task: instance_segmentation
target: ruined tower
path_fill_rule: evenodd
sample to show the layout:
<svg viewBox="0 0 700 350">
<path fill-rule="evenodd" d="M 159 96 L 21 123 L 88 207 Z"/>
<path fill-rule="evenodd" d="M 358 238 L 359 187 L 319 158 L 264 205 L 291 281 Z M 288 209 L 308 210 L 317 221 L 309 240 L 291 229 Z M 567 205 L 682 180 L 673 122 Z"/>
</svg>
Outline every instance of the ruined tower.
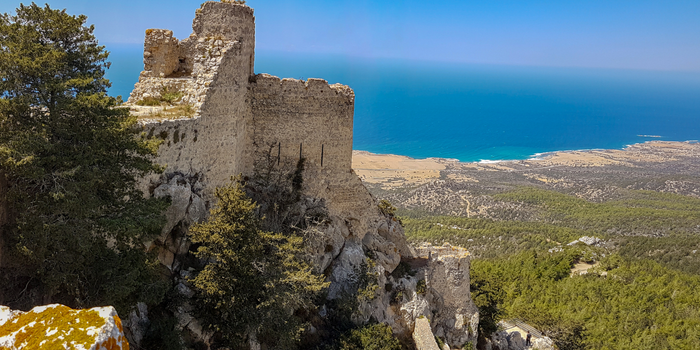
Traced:
<svg viewBox="0 0 700 350">
<path fill-rule="evenodd" d="M 178 173 L 200 177 L 205 200 L 210 200 L 214 188 L 228 182 L 233 175 L 253 173 L 256 162 L 266 156 L 276 158 L 278 165 L 295 164 L 301 156 L 306 159 L 305 194 L 325 200 L 332 214 L 356 215 L 367 210 L 375 211 L 373 200 L 351 168 L 354 101 L 354 91 L 345 85 L 328 83 L 321 79 L 282 79 L 266 74 L 254 74 L 255 20 L 252 9 L 243 4 L 208 1 L 196 11 L 192 35 L 182 40 L 173 37 L 172 31 L 160 29 L 147 29 L 144 47 L 144 68 L 127 103 L 133 114 L 138 115 L 147 134 L 163 138 L 156 161 L 167 166 L 166 173 Z"/>
</svg>

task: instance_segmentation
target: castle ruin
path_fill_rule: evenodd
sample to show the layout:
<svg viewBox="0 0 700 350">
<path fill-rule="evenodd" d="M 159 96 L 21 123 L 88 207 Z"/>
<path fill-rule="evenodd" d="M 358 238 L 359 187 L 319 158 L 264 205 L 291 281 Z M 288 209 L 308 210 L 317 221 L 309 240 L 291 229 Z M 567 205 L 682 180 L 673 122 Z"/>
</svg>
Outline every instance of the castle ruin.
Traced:
<svg viewBox="0 0 700 350">
<path fill-rule="evenodd" d="M 188 255 L 189 243 L 181 229 L 205 218 L 213 203 L 213 189 L 229 182 L 232 175 L 254 176 L 261 159 L 271 161 L 272 166 L 294 166 L 301 158 L 305 159 L 303 193 L 308 198 L 323 201 L 330 217 L 318 241 L 308 243 L 315 269 L 325 273 L 330 284 L 327 299 L 337 299 L 356 288 L 357 273 L 369 255 L 376 263 L 377 287 L 374 298 L 359 306 L 354 321 L 362 324 L 372 319 L 389 324 L 402 339 L 410 339 L 417 317 L 430 317 L 430 326 L 453 347 L 477 339 L 478 313 L 469 293 L 469 254 L 446 246 L 440 250 L 430 246 L 414 249 L 407 243 L 400 221 L 379 211 L 377 203 L 351 168 L 354 102 L 354 91 L 345 85 L 328 83 L 320 79 L 283 79 L 254 72 L 255 44 L 255 19 L 252 8 L 238 3 L 207 1 L 196 11 L 192 35 L 182 40 L 175 39 L 171 30 L 147 29 L 144 47 L 144 68 L 126 104 L 139 119 L 146 135 L 163 139 L 155 162 L 166 166 L 164 174 L 143 179 L 142 188 L 154 196 L 169 196 L 173 202 L 166 214 L 168 222 L 159 241 L 154 243 L 160 248 L 159 258 L 180 284 L 187 285 L 186 279 L 179 277 L 178 256 Z M 178 314 L 184 328 L 204 340 L 201 326 L 184 311 Z M 417 274 L 395 277 L 389 275 L 402 261 L 413 264 Z M 125 327 L 135 334 L 140 321 L 133 312 L 125 322 Z M 420 279 L 426 283 L 427 291 L 422 295 L 415 291 Z"/>
<path fill-rule="evenodd" d="M 144 69 L 127 103 L 135 114 L 140 116 L 146 133 L 164 138 L 156 161 L 167 166 L 166 172 L 180 172 L 184 174 L 198 174 L 210 190 L 227 183 L 232 175 L 253 173 L 256 160 L 270 155 L 280 164 L 295 164 L 300 157 L 306 158 L 306 178 L 313 179 L 305 189 L 308 195 L 325 199 L 331 211 L 338 214 L 355 212 L 372 201 L 351 169 L 354 101 L 354 92 L 349 87 L 339 84 L 330 85 L 322 79 L 281 79 L 270 75 L 254 73 L 255 21 L 252 9 L 244 5 L 218 2 L 206 2 L 197 10 L 192 34 L 184 40 L 175 39 L 170 30 L 150 29 L 146 31 L 144 50 Z M 170 108 L 139 106 L 141 101 L 162 99 L 168 93 L 179 94 L 179 99 Z"/>
</svg>

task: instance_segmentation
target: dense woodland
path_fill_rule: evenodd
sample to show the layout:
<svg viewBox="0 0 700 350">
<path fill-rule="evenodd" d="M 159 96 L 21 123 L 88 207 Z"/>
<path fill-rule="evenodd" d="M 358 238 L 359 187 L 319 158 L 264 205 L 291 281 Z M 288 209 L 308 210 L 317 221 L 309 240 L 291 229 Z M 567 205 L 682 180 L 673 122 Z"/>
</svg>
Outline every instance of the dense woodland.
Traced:
<svg viewBox="0 0 700 350">
<path fill-rule="evenodd" d="M 694 349 L 700 341 L 700 258 L 700 199 L 679 195 L 645 191 L 628 191 L 623 199 L 593 204 L 577 197 L 548 190 L 525 187 L 517 190 L 495 195 L 499 200 L 524 202 L 539 208 L 537 219 L 530 221 L 502 221 L 486 219 L 436 216 L 423 213 L 399 210 L 409 238 L 414 241 L 449 242 L 467 247 L 473 254 L 471 275 L 472 297 L 480 308 L 482 334 L 495 330 L 498 319 L 519 318 L 539 328 L 552 337 L 561 349 Z M 571 276 L 571 269 L 576 262 L 598 263 L 588 274 Z M 595 245 L 567 244 L 583 236 L 599 237 L 602 241 Z"/>
</svg>

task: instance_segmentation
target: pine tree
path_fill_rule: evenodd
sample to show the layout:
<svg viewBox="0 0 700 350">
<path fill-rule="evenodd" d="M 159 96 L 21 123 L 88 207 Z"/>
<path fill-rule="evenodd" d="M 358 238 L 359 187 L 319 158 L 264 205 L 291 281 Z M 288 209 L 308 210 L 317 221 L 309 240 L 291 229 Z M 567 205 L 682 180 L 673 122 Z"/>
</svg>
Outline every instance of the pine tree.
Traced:
<svg viewBox="0 0 700 350">
<path fill-rule="evenodd" d="M 85 307 L 103 304 L 125 306 L 136 300 L 157 300 L 162 292 L 153 278 L 155 263 L 148 260 L 142 243 L 159 232 L 163 219 L 161 213 L 167 203 L 154 199 L 146 200 L 136 185 L 137 178 L 160 169 L 151 160 L 158 145 L 137 137 L 141 131 L 127 109 L 118 107 L 119 100 L 107 95 L 105 90 L 111 85 L 105 76 L 108 54 L 93 35 L 94 26 L 85 27 L 86 15 L 72 16 L 63 11 L 32 5 L 20 5 L 15 15 L 0 15 L 0 166 L 10 189 L 7 195 L 11 222 L 4 229 L 4 247 L 8 250 L 0 265 L 4 279 L 0 301 L 26 309 L 36 303 L 59 302 L 75 307 Z"/>
<path fill-rule="evenodd" d="M 193 244 L 200 244 L 196 256 L 206 263 L 192 280 L 199 298 L 201 314 L 209 329 L 219 333 L 228 345 L 233 345 L 248 338 L 254 338 L 272 347 L 287 348 L 298 339 L 303 325 L 293 312 L 312 306 L 313 300 L 328 283 L 323 282 L 323 276 L 314 274 L 311 266 L 304 260 L 303 239 L 297 236 L 262 231 L 262 220 L 255 215 L 256 204 L 245 193 L 239 179 L 234 178 L 231 183 L 216 190 L 217 205 L 212 209 L 208 221 L 191 227 L 189 234 Z"/>
</svg>

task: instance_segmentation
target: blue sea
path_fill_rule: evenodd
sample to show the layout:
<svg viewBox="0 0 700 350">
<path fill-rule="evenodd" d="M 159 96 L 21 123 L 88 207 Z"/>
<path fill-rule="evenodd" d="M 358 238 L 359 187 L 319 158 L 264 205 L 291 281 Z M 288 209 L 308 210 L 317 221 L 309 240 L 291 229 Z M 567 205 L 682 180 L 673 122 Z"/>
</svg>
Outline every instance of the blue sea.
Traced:
<svg viewBox="0 0 700 350">
<path fill-rule="evenodd" d="M 566 150 L 622 148 L 626 145 L 653 140 L 686 141 L 700 139 L 700 73 L 576 68 L 556 68 L 447 63 L 359 58 L 343 56 L 305 55 L 263 51 L 256 53 L 255 72 L 294 78 L 320 78 L 349 85 L 355 90 L 354 149 L 372 152 L 404 155 L 416 158 L 439 157 L 470 161 L 527 159 L 538 153 Z M 110 94 L 127 97 L 142 70 L 142 45 L 107 45 L 112 65 L 107 76 L 113 83 Z"/>
</svg>

